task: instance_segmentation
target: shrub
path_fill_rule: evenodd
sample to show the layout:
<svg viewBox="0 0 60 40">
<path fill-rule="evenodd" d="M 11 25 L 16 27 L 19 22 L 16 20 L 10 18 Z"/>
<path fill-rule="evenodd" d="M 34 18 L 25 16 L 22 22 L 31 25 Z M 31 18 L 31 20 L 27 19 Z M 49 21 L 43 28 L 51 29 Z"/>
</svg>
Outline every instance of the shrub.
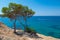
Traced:
<svg viewBox="0 0 60 40">
<path fill-rule="evenodd" d="M 33 34 L 36 34 L 36 31 L 32 28 L 26 27 L 26 32 Z"/>
</svg>

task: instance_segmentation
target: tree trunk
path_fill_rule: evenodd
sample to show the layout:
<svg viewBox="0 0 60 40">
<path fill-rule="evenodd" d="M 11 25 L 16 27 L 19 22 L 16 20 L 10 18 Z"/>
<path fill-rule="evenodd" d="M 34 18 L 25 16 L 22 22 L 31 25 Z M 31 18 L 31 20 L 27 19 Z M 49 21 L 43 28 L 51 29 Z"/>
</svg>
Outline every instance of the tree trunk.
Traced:
<svg viewBox="0 0 60 40">
<path fill-rule="evenodd" d="M 16 20 L 15 18 L 14 25 L 14 33 L 16 33 Z"/>
</svg>

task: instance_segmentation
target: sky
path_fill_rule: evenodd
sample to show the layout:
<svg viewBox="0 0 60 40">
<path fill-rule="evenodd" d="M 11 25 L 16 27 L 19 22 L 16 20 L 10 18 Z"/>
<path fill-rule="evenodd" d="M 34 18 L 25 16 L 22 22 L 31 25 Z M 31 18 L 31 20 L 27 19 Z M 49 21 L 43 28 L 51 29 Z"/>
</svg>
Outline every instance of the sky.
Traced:
<svg viewBox="0 0 60 40">
<path fill-rule="evenodd" d="M 0 14 L 2 14 L 1 10 L 2 10 L 3 7 L 7 7 L 11 1 L 13 3 L 21 4 L 25 6 L 27 6 L 34 11 L 35 11 L 35 15 L 33 16 L 60 16 L 60 0 L 0 0 Z"/>
</svg>

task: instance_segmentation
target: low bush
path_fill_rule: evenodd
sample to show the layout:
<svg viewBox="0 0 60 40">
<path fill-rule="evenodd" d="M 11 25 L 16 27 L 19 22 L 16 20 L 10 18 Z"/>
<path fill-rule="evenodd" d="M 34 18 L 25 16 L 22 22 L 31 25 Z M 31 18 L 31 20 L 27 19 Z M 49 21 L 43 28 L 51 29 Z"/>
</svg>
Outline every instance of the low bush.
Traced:
<svg viewBox="0 0 60 40">
<path fill-rule="evenodd" d="M 36 34 L 36 31 L 32 28 L 26 27 L 26 32 L 33 34 Z"/>
</svg>

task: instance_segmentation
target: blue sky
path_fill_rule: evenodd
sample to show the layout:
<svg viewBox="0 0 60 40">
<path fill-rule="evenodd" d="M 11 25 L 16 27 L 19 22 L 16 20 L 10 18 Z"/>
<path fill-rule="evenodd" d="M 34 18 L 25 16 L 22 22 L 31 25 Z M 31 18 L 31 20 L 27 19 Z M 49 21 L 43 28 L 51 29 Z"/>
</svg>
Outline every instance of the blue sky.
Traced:
<svg viewBox="0 0 60 40">
<path fill-rule="evenodd" d="M 24 5 L 27 6 L 31 9 L 35 11 L 35 16 L 60 16 L 60 0 L 0 0 L 0 14 L 2 14 L 1 10 L 2 8 L 3 7 L 7 7 L 10 2 L 11 2 Z"/>
</svg>

